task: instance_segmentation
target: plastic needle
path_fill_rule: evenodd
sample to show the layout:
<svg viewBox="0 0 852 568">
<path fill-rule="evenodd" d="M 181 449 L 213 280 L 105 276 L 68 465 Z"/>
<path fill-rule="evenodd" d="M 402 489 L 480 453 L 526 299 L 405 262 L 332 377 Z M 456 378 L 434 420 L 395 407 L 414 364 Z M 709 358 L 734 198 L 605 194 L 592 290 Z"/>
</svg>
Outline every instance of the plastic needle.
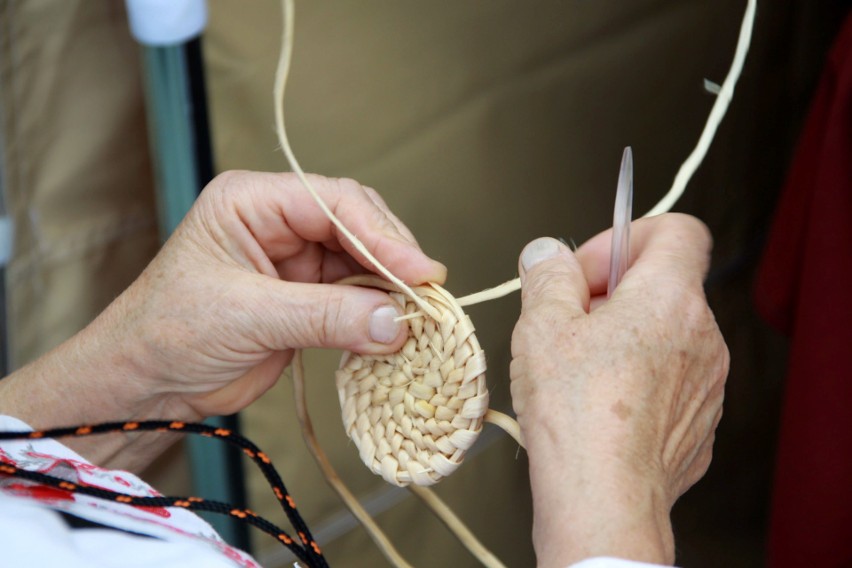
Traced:
<svg viewBox="0 0 852 568">
<path fill-rule="evenodd" d="M 632 216 L 633 186 L 633 160 L 631 147 L 627 146 L 624 150 L 620 168 L 613 218 L 613 234 L 612 238 L 610 271 L 608 283 L 607 296 L 611 296 L 628 268 L 629 254 L 630 224 Z"/>
</svg>

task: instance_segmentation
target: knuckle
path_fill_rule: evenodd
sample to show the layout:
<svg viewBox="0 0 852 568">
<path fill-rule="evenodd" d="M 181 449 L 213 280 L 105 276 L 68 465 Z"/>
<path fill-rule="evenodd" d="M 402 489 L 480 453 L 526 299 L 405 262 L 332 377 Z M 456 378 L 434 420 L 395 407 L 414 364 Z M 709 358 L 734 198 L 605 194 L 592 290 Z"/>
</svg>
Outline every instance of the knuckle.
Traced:
<svg viewBox="0 0 852 568">
<path fill-rule="evenodd" d="M 382 229 L 394 229 L 393 225 L 385 212 L 371 203 L 370 212 L 371 220 L 373 225 L 378 227 Z"/>
<path fill-rule="evenodd" d="M 548 303 L 560 300 L 566 292 L 567 286 L 565 282 L 565 271 L 560 269 L 556 262 L 545 262 L 538 266 L 530 273 L 528 273 L 522 286 L 522 301 L 524 304 L 529 303 L 535 300 L 544 301 Z"/>
<path fill-rule="evenodd" d="M 250 177 L 250 172 L 239 170 L 228 170 L 217 175 L 211 183 L 207 185 L 211 192 L 221 195 L 231 195 L 236 192 L 240 187 L 244 186 Z"/>
<path fill-rule="evenodd" d="M 374 189 L 370 187 L 366 186 L 360 186 L 369 199 L 374 202 L 377 206 L 387 208 L 386 204 L 384 200 L 380 194 Z"/>
<path fill-rule="evenodd" d="M 228 170 L 217 175 L 207 186 L 198 198 L 198 203 L 215 211 L 232 210 L 239 207 L 242 197 L 257 181 L 257 173 L 239 170 Z"/>
<path fill-rule="evenodd" d="M 529 352 L 530 346 L 530 336 L 533 331 L 535 320 L 527 314 L 521 314 L 513 330 L 511 338 L 511 353 L 514 358 L 518 358 Z M 512 364 L 515 364 L 513 359 Z"/>
<path fill-rule="evenodd" d="M 330 178 L 315 174 L 306 174 L 306 177 L 314 188 L 318 191 L 326 205 L 333 211 L 336 211 L 341 202 L 345 200 L 347 196 L 351 191 L 348 182 L 349 180 L 338 178 Z"/>
<path fill-rule="evenodd" d="M 708 227 L 699 219 L 691 215 L 680 213 L 667 213 L 647 220 L 653 227 L 650 232 L 656 242 L 655 246 L 665 250 L 664 256 L 660 258 L 675 262 L 682 267 L 690 267 L 689 275 L 693 272 L 698 276 L 698 267 L 702 267 L 699 279 L 703 279 L 706 268 L 705 264 L 709 264 L 710 255 L 713 245 L 712 236 Z"/>
<path fill-rule="evenodd" d="M 338 295 L 331 295 L 326 299 L 322 310 L 317 310 L 313 326 L 313 333 L 317 343 L 321 346 L 327 346 L 332 344 L 337 334 L 337 330 L 341 328 L 345 323 L 342 316 L 343 312 L 344 304 L 343 298 Z"/>
<path fill-rule="evenodd" d="M 683 231 L 695 236 L 695 237 L 709 240 L 711 236 L 710 230 L 704 222 L 698 218 L 689 214 L 672 212 L 659 216 L 659 222 L 666 231 Z"/>
<path fill-rule="evenodd" d="M 363 186 L 355 180 L 351 178 L 334 178 L 334 185 L 341 196 L 350 196 L 365 197 L 365 192 Z"/>
<path fill-rule="evenodd" d="M 362 185 L 354 179 L 348 178 L 339 178 L 334 181 L 338 191 L 339 200 L 347 200 L 361 211 L 361 216 L 367 226 L 384 234 L 400 235 L 391 213 L 384 201 L 374 189 Z M 364 243 L 369 245 L 373 243 Z"/>
<path fill-rule="evenodd" d="M 713 239 L 712 234 L 708 226 L 701 220 L 691 215 L 681 214 L 683 216 L 686 229 L 690 231 L 699 242 L 703 243 L 707 249 L 711 248 Z"/>
</svg>

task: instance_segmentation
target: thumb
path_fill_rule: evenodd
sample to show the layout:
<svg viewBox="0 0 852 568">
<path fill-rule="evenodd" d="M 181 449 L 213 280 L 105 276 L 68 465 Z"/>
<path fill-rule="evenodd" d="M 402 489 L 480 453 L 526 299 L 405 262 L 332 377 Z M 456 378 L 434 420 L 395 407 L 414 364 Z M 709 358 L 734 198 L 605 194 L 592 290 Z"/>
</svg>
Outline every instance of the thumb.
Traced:
<svg viewBox="0 0 852 568">
<path fill-rule="evenodd" d="M 579 261 L 566 245 L 554 238 L 544 237 L 530 242 L 522 251 L 519 262 L 519 269 L 522 285 L 522 312 L 543 310 L 547 311 L 560 307 L 575 316 L 585 315 L 588 311 L 590 294 L 588 284 Z"/>
<path fill-rule="evenodd" d="M 264 335 L 258 339 L 265 345 L 274 350 L 314 347 L 344 349 L 364 354 L 390 353 L 401 349 L 407 336 L 407 323 L 394 320 L 403 314 L 397 303 L 385 292 L 369 288 L 332 284 L 311 284 L 280 281 L 268 279 L 272 286 L 263 286 L 264 290 L 254 303 L 258 308 L 257 319 L 264 323 L 258 331 Z"/>
</svg>

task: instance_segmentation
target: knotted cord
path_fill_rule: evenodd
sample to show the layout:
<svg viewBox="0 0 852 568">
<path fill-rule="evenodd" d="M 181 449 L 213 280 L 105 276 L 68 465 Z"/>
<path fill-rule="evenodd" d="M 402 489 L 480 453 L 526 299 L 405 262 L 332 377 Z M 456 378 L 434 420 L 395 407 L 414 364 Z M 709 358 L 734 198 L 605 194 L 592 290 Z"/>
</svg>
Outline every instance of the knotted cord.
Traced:
<svg viewBox="0 0 852 568">
<path fill-rule="evenodd" d="M 312 567 L 324 568 L 328 565 L 310 530 L 298 511 L 278 472 L 267 455 L 248 439 L 227 429 L 192 422 L 151 420 L 151 421 L 115 422 L 32 431 L 0 432 L 0 440 L 36 440 L 48 438 L 82 437 L 113 432 L 174 432 L 200 435 L 217 439 L 239 448 L 258 466 L 269 484 L 274 494 L 298 535 L 298 540 L 292 537 L 284 530 L 249 509 L 239 508 L 229 504 L 193 496 L 165 496 L 147 497 L 118 492 L 67 480 L 44 473 L 22 469 L 11 463 L 0 461 L 0 474 L 17 477 L 64 491 L 81 494 L 138 507 L 173 507 L 224 514 L 255 527 L 270 535 L 290 550 L 299 560 Z"/>
</svg>

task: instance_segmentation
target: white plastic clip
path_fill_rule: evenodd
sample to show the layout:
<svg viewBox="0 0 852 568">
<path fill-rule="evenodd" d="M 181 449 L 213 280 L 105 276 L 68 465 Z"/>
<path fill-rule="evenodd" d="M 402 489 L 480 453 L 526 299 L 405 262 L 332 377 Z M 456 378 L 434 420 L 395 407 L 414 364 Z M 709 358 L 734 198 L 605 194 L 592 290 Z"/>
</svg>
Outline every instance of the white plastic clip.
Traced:
<svg viewBox="0 0 852 568">
<path fill-rule="evenodd" d="M 164 46 L 182 43 L 199 36 L 205 28 L 207 20 L 207 7 L 206 0 L 125 0 L 131 30 L 134 36 L 140 43 L 150 46 Z"/>
</svg>

